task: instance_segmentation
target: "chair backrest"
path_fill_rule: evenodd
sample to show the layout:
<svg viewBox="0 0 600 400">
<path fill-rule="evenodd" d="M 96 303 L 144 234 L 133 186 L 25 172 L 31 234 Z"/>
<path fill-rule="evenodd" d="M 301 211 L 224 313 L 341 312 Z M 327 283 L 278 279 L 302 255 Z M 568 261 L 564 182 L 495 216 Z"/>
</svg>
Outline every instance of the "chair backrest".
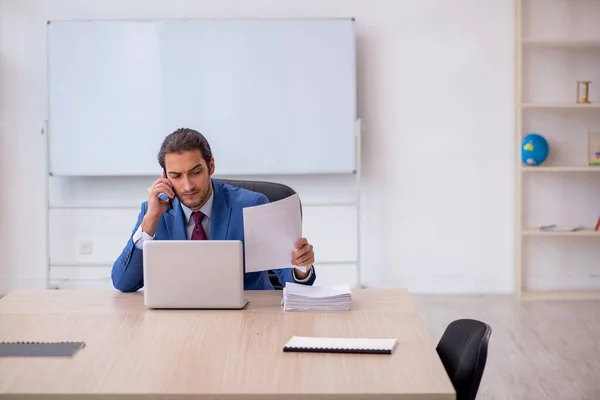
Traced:
<svg viewBox="0 0 600 400">
<path fill-rule="evenodd" d="M 260 181 L 242 180 L 222 179 L 218 179 L 219 182 L 264 194 L 269 200 L 269 202 L 274 202 L 288 197 L 296 193 L 292 188 L 284 184 L 273 182 Z M 271 271 L 269 271 L 269 278 L 271 283 L 276 290 L 282 290 L 284 285 L 281 285 L 276 275 Z M 302 216 L 302 206 L 300 209 Z"/>
<path fill-rule="evenodd" d="M 471 319 L 458 319 L 449 324 L 441 338 L 436 349 L 457 394 L 456 400 L 475 400 L 486 364 L 489 338 L 491 334 L 491 327 L 483 322 Z"/>
<path fill-rule="evenodd" d="M 243 180 L 217 179 L 222 183 L 229 184 L 234 186 L 264 194 L 268 198 L 270 202 L 278 201 L 297 193 L 292 188 L 284 184 L 273 182 L 259 181 Z"/>
</svg>

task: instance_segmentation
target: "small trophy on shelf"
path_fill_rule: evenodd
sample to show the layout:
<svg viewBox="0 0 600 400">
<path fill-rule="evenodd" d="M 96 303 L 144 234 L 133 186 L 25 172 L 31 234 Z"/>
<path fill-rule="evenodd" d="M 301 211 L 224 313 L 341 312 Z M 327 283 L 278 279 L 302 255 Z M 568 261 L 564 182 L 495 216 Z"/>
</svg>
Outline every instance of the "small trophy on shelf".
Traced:
<svg viewBox="0 0 600 400">
<path fill-rule="evenodd" d="M 588 104 L 590 103 L 589 98 L 589 86 L 591 83 L 591 81 L 577 81 L 577 103 L 580 104 Z"/>
<path fill-rule="evenodd" d="M 593 132 L 587 127 L 588 145 L 588 162 L 589 166 L 600 166 L 600 132 Z"/>
</svg>

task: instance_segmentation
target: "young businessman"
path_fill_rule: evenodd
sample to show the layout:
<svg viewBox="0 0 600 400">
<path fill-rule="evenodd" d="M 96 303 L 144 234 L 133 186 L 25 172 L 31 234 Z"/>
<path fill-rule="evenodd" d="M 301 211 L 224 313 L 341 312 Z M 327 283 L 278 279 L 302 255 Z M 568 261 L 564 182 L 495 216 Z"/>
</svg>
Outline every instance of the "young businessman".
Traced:
<svg viewBox="0 0 600 400">
<path fill-rule="evenodd" d="M 162 143 L 158 157 L 158 161 L 164 172 L 164 176 L 156 180 L 148 190 L 148 200 L 142 203 L 140 212 L 131 236 L 122 252 L 113 265 L 111 275 L 114 288 L 124 292 L 138 291 L 144 285 L 143 272 L 142 243 L 147 240 L 240 240 L 244 243 L 243 217 L 242 208 L 268 203 L 267 197 L 262 194 L 221 183 L 212 177 L 215 170 L 215 164 L 209 143 L 204 136 L 195 130 L 183 128 L 169 134 Z M 293 265 L 306 267 L 306 272 L 290 268 L 274 270 L 281 284 L 292 282 L 312 285 L 317 277 L 313 267 L 314 259 L 313 246 L 303 237 L 295 244 L 296 250 L 290 257 Z M 244 273 L 244 290 L 273 289 L 267 271 Z M 169 197 L 169 201 L 163 201 L 157 196 L 162 193 Z"/>
</svg>

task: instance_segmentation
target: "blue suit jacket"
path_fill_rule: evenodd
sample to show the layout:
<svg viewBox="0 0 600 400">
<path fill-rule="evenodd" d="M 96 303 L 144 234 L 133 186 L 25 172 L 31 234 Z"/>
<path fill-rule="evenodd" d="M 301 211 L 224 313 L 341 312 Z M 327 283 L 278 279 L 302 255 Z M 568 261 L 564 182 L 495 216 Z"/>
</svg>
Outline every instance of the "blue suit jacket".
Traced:
<svg viewBox="0 0 600 400">
<path fill-rule="evenodd" d="M 268 203 L 267 197 L 262 194 L 221 183 L 212 178 L 214 193 L 209 238 L 211 240 L 239 240 L 244 243 L 243 215 L 242 208 Z M 138 290 L 144 286 L 142 250 L 135 247 L 132 237 L 141 224 L 148 207 L 147 201 L 142 203 L 137 222 L 125 247 L 113 265 L 111 275 L 114 288 L 124 292 L 132 292 Z M 173 200 L 173 209 L 169 209 L 162 215 L 155 232 L 154 240 L 187 240 L 184 214 L 178 199 Z M 269 279 L 267 271 L 245 273 L 245 262 L 244 265 L 244 290 L 257 290 L 274 289 Z M 292 268 L 273 270 L 284 287 L 286 282 L 295 282 Z M 313 272 L 311 277 L 305 284 L 312 285 L 317 277 L 313 266 Z"/>
</svg>

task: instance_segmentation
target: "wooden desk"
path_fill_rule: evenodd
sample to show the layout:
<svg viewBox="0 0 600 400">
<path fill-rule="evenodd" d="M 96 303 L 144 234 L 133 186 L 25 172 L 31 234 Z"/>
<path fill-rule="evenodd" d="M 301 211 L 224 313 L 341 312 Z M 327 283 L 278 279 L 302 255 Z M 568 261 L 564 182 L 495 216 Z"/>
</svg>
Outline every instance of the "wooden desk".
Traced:
<svg viewBox="0 0 600 400">
<path fill-rule="evenodd" d="M 87 345 L 72 358 L 0 358 L 0 397 L 27 394 L 26 399 L 78 394 L 85 398 L 119 398 L 124 395 L 129 399 L 250 399 L 325 399 L 332 395 L 337 399 L 455 399 L 454 390 L 435 351 L 435 347 L 421 319 L 414 309 L 409 294 L 404 290 L 361 290 L 353 292 L 353 310 L 349 312 L 323 313 L 283 312 L 280 306 L 282 291 L 247 292 L 250 305 L 244 310 L 225 311 L 209 310 L 145 310 L 142 293 L 125 294 L 111 291 L 49 291 L 15 291 L 0 299 L 0 341 L 84 341 Z M 283 353 L 282 346 L 294 335 L 349 337 L 397 337 L 399 346 L 393 355 L 320 354 L 314 353 Z"/>
</svg>

